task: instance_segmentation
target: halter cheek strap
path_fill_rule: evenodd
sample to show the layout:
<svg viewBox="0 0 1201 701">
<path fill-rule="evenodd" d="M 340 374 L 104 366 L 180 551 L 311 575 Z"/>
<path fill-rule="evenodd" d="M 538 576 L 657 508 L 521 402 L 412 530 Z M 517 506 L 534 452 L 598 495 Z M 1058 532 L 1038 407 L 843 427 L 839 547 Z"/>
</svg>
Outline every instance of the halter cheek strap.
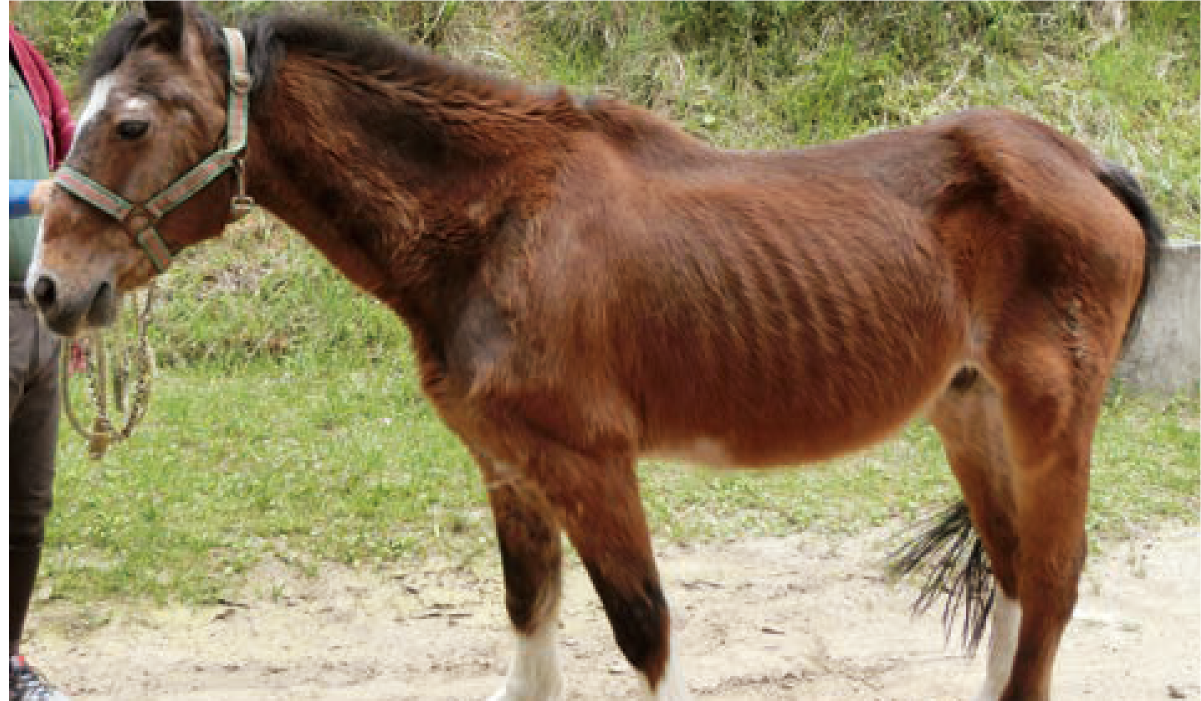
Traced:
<svg viewBox="0 0 1201 701">
<path fill-rule="evenodd" d="M 246 195 L 243 174 L 243 162 L 248 132 L 248 96 L 252 79 L 247 67 L 247 54 L 243 37 L 237 29 L 223 29 L 226 38 L 231 88 L 229 93 L 225 145 L 145 202 L 131 203 L 68 165 L 61 166 L 54 178 L 55 182 L 73 195 L 91 204 L 123 224 L 129 234 L 143 250 L 158 272 L 164 272 L 173 260 L 170 248 L 157 231 L 158 222 L 168 213 L 195 195 L 227 170 L 234 168 L 238 191 L 231 204 L 233 220 L 241 218 L 253 207 L 253 200 Z"/>
</svg>

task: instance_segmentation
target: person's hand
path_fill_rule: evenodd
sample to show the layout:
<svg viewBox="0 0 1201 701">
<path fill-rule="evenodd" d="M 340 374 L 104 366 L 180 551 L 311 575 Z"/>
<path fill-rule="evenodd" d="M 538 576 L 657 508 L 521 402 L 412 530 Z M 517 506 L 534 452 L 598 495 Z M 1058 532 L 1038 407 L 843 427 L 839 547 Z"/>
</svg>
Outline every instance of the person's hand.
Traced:
<svg viewBox="0 0 1201 701">
<path fill-rule="evenodd" d="M 50 179 L 46 179 L 38 182 L 31 193 L 29 201 L 31 213 L 35 215 L 41 215 L 48 204 L 54 187 L 54 182 Z"/>
</svg>

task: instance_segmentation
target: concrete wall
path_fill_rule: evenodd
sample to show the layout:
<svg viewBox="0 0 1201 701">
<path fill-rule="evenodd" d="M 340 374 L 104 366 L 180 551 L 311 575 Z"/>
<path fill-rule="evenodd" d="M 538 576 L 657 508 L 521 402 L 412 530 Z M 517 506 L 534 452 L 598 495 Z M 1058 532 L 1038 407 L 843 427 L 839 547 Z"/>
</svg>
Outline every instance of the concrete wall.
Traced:
<svg viewBox="0 0 1201 701">
<path fill-rule="evenodd" d="M 1168 394 L 1186 391 L 1196 393 L 1201 382 L 1201 243 L 1182 243 L 1170 245 L 1164 253 L 1158 282 L 1148 299 L 1141 325 L 1126 354 L 1119 364 L 1116 375 L 1128 389 Z"/>
</svg>

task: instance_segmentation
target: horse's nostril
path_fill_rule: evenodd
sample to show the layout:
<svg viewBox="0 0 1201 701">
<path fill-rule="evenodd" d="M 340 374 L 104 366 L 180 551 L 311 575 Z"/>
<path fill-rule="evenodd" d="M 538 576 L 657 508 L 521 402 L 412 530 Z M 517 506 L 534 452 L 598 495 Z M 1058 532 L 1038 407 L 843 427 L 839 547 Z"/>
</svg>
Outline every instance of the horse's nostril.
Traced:
<svg viewBox="0 0 1201 701">
<path fill-rule="evenodd" d="M 98 287 L 95 295 L 93 298 L 92 306 L 95 307 L 98 305 L 112 305 L 114 301 L 114 292 L 112 284 L 106 281 L 101 283 Z"/>
<path fill-rule="evenodd" d="M 45 275 L 38 278 L 33 287 L 32 294 L 33 300 L 40 309 L 47 309 L 53 306 L 56 298 L 56 291 L 54 281 Z"/>
</svg>

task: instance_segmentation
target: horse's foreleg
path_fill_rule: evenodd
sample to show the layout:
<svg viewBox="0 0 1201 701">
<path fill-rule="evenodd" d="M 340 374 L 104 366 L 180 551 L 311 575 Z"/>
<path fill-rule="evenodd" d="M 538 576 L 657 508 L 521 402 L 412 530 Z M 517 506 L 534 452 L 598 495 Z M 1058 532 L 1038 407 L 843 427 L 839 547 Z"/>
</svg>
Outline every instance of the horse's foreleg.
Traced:
<svg viewBox="0 0 1201 701">
<path fill-rule="evenodd" d="M 559 519 L 589 575 L 609 620 L 618 645 L 629 662 L 642 676 L 651 699 L 658 701 L 682 701 L 689 698 L 678 668 L 671 660 L 671 619 L 653 557 L 650 537 L 638 491 L 634 460 L 632 454 L 587 456 L 558 447 L 548 452 L 550 470 L 533 470 L 558 513 Z"/>
<path fill-rule="evenodd" d="M 506 593 L 506 607 L 516 636 L 516 651 L 504 685 L 489 701 L 548 701 L 560 698 L 563 692 L 563 681 L 557 647 L 558 604 L 560 599 L 562 554 L 560 530 L 545 499 L 541 494 L 514 480 L 504 467 L 477 456 L 486 484 L 499 542 Z"/>
</svg>

